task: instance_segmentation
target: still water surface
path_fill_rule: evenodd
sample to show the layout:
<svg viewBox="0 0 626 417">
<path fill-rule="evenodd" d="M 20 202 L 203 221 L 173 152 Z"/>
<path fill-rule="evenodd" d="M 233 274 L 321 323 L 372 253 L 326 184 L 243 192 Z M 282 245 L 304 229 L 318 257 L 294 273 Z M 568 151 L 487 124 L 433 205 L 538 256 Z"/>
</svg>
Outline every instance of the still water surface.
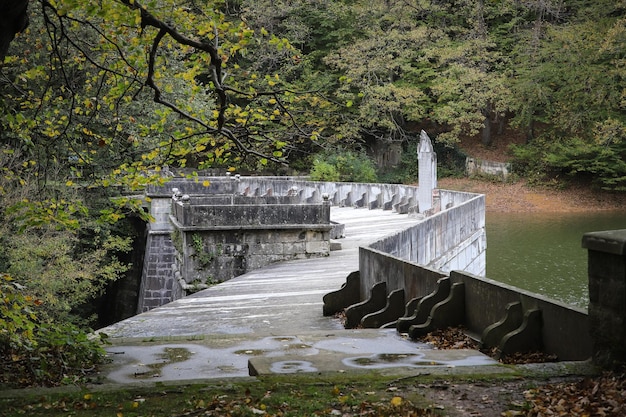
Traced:
<svg viewBox="0 0 626 417">
<path fill-rule="evenodd" d="M 587 251 L 581 248 L 582 235 L 587 232 L 618 229 L 626 229 L 626 211 L 614 212 L 564 213 L 487 213 L 486 219 L 487 241 L 487 277 L 502 282 L 540 294 L 573 305 L 586 308 L 588 303 L 587 274 Z"/>
</svg>

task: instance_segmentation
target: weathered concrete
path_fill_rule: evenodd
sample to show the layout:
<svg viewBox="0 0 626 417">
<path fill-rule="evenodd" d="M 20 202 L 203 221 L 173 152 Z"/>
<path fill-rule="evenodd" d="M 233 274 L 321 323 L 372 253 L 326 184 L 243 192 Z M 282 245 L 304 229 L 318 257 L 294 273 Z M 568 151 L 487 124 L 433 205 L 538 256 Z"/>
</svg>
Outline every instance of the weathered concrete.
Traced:
<svg viewBox="0 0 626 417">
<path fill-rule="evenodd" d="M 423 129 L 420 134 L 420 139 L 418 147 L 418 175 L 419 183 L 418 202 L 419 212 L 424 213 L 433 209 L 433 192 L 437 187 L 437 156 L 433 149 L 431 141 L 429 137 Z"/>
<path fill-rule="evenodd" d="M 392 330 L 370 330 L 301 331 L 290 335 L 277 336 L 267 335 L 210 335 L 202 338 L 161 340 L 138 340 L 128 341 L 122 345 L 115 344 L 107 349 L 114 361 L 103 370 L 108 382 L 128 384 L 164 382 L 178 380 L 192 380 L 306 372 L 329 373 L 386 371 L 397 375 L 414 374 L 421 368 L 430 374 L 444 374 L 452 372 L 461 372 L 464 367 L 470 372 L 481 366 L 480 374 L 495 373 L 504 374 L 513 372 L 510 368 L 499 366 L 497 362 L 477 351 L 471 350 L 442 351 L 433 349 L 428 345 L 409 341 L 399 336 Z"/>
<path fill-rule="evenodd" d="M 623 366 L 626 362 L 626 229 L 588 233 L 584 235 L 582 244 L 588 251 L 589 299 L 589 316 L 591 335 L 593 342 L 593 357 L 596 362 L 604 366 Z"/>
<path fill-rule="evenodd" d="M 100 330 L 110 335 L 112 346 L 108 348 L 113 362 L 105 372 L 110 380 L 118 382 L 138 382 L 158 367 L 160 376 L 149 377 L 150 381 L 248 375 L 248 360 L 253 358 L 298 356 L 312 363 L 311 368 L 321 371 L 339 371 L 325 367 L 336 363 L 339 354 L 345 359 L 371 356 L 375 354 L 412 354 L 413 363 L 400 365 L 411 368 L 419 358 L 428 358 L 421 351 L 422 345 L 408 341 L 396 334 L 395 330 L 344 331 L 338 319 L 322 316 L 322 295 L 339 287 L 345 279 L 347 271 L 356 270 L 358 265 L 358 247 L 417 223 L 419 220 L 387 211 L 333 207 L 331 211 L 332 219 L 346 225 L 346 238 L 342 240 L 343 250 L 334 252 L 326 258 L 291 261 L 273 265 L 254 271 Z M 193 353 L 189 358 L 169 365 L 157 366 L 173 348 Z M 477 352 L 473 352 L 456 365 L 495 364 L 491 360 Z M 443 369 L 449 369 L 446 358 L 440 356 L 436 359 Z M 358 362 L 340 369 L 365 369 Z M 309 342 L 308 337 L 319 339 L 318 343 Z"/>
<path fill-rule="evenodd" d="M 296 333 L 304 329 L 311 330 L 320 329 L 333 330 L 341 327 L 338 320 L 322 316 L 322 296 L 341 287 L 349 271 L 358 270 L 358 247 L 385 236 L 416 224 L 421 220 L 389 211 L 331 207 L 331 219 L 346 225 L 346 238 L 341 239 L 343 250 L 331 252 L 326 258 L 295 260 L 272 265 L 251 272 L 137 316 L 125 320 L 103 329 L 112 339 L 132 337 L 148 338 L 153 337 L 189 336 L 207 334 L 285 334 Z"/>
<path fill-rule="evenodd" d="M 500 177 L 504 180 L 507 179 L 512 171 L 511 163 L 507 163 L 484 160 L 468 157 L 465 166 L 467 175 L 485 174 Z"/>
</svg>

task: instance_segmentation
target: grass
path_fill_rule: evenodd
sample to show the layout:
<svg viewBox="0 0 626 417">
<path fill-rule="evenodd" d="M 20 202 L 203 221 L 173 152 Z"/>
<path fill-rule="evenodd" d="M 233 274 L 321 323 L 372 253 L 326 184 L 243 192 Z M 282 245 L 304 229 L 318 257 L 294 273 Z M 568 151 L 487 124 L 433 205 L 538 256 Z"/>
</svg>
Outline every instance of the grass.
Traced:
<svg viewBox="0 0 626 417">
<path fill-rule="evenodd" d="M 264 377 L 257 379 L 245 379 L 184 384 L 152 384 L 141 387 L 117 386 L 113 388 L 77 389 L 58 391 L 44 390 L 36 391 L 22 391 L 16 396 L 0 398 L 0 416 L 87 416 L 91 417 L 176 416 L 230 416 L 234 417 L 275 416 L 345 416 L 362 415 L 385 416 L 439 416 L 441 411 L 429 405 L 420 393 L 415 380 L 384 377 L 377 374 L 339 375 L 330 376 L 307 374 Z"/>
</svg>

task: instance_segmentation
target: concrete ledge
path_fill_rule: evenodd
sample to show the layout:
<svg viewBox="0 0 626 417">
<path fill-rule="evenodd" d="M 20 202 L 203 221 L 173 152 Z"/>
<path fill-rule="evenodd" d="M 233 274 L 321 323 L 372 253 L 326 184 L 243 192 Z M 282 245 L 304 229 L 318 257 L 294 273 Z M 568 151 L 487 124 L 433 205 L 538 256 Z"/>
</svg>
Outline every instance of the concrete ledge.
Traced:
<svg viewBox="0 0 626 417">
<path fill-rule="evenodd" d="M 292 355 L 286 356 L 256 357 L 248 359 L 248 367 L 250 376 L 256 376 L 276 374 L 287 374 L 309 372 L 321 373 L 338 372 L 368 372 L 384 370 L 394 373 L 415 372 L 421 370 L 430 373 L 448 372 L 452 369 L 460 367 L 472 367 L 481 366 L 479 373 L 483 372 L 486 365 L 495 368 L 494 371 L 505 374 L 514 372 L 508 367 L 498 366 L 498 362 L 478 351 L 466 349 L 450 350 L 421 349 L 414 352 L 393 353 L 393 348 L 389 347 L 388 353 L 372 353 L 352 354 L 333 352 L 327 352 L 305 357 Z"/>
<path fill-rule="evenodd" d="M 587 233 L 583 236 L 582 247 L 594 251 L 608 253 L 616 255 L 626 255 L 626 229 L 619 229 L 621 230 L 616 230 L 596 232 Z"/>
</svg>

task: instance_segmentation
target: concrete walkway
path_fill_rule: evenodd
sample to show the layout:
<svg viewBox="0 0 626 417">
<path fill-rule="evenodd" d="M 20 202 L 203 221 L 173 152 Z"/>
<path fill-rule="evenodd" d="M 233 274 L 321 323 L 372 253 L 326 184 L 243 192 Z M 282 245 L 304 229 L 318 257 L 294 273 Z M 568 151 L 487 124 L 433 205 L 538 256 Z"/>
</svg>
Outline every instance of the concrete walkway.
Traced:
<svg viewBox="0 0 626 417">
<path fill-rule="evenodd" d="M 453 366 L 495 364 L 492 360 L 476 351 L 438 351 L 405 339 L 393 330 L 345 330 L 337 319 L 322 316 L 322 295 L 340 288 L 349 273 L 358 269 L 358 247 L 415 224 L 420 220 L 388 211 L 332 207 L 331 220 L 345 224 L 345 238 L 341 239 L 342 250 L 332 252 L 329 257 L 279 263 L 243 275 L 190 296 L 125 320 L 100 330 L 109 335 L 113 345 L 108 348 L 113 362 L 103 372 L 111 382 L 126 383 L 144 380 L 155 381 L 198 379 L 243 376 L 270 373 L 386 368 L 405 369 L 436 364 L 446 368 Z"/>
</svg>

